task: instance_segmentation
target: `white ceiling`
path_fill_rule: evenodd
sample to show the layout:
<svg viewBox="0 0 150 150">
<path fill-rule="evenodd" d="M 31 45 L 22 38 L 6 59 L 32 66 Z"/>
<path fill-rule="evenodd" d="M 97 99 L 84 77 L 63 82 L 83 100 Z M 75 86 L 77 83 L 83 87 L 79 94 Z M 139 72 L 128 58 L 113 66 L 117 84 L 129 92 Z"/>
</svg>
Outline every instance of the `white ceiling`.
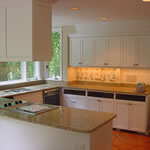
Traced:
<svg viewBox="0 0 150 150">
<path fill-rule="evenodd" d="M 108 22 L 119 21 L 127 21 L 142 20 L 149 21 L 150 19 L 150 3 L 143 3 L 142 0 L 55 0 L 57 1 L 53 4 L 52 13 L 52 22 L 53 26 L 69 25 L 76 24 L 86 24 L 100 22 L 105 22 L 100 20 L 101 17 L 107 17 L 109 18 Z M 71 11 L 70 8 L 73 7 L 78 7 L 81 9 L 77 11 Z"/>
</svg>

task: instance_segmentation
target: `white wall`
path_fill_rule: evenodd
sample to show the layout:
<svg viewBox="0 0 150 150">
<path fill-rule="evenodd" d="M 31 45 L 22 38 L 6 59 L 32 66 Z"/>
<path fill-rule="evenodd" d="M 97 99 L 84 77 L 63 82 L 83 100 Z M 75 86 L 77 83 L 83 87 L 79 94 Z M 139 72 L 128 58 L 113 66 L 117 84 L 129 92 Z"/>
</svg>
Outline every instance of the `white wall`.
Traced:
<svg viewBox="0 0 150 150">
<path fill-rule="evenodd" d="M 146 34 L 150 33 L 150 21 L 144 22 L 146 21 L 136 21 L 120 22 L 108 22 L 108 21 L 106 22 L 93 24 L 89 24 L 75 25 L 76 33 L 77 34 L 81 34 L 89 35 L 89 34 L 94 35 L 98 35 L 115 34 L 119 34 L 117 35 L 124 34 Z"/>
</svg>

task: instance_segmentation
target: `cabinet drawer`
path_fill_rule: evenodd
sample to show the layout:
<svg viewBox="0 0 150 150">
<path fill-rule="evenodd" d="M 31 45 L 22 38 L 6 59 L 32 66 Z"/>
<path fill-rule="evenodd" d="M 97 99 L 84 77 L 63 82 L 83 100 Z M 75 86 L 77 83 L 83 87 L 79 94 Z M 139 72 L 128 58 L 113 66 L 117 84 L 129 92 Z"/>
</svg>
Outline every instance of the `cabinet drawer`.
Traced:
<svg viewBox="0 0 150 150">
<path fill-rule="evenodd" d="M 124 100 L 135 101 L 145 102 L 146 100 L 146 96 L 133 95 L 121 94 L 116 94 L 116 99 L 120 100 Z"/>
</svg>

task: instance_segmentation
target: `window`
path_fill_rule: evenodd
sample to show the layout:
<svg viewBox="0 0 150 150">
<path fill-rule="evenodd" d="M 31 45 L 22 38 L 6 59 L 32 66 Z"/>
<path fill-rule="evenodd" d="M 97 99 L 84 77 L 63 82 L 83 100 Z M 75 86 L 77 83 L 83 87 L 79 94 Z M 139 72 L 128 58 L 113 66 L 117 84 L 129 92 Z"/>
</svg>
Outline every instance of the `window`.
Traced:
<svg viewBox="0 0 150 150">
<path fill-rule="evenodd" d="M 34 79 L 35 77 L 35 62 L 27 62 L 27 79 Z"/>
<path fill-rule="evenodd" d="M 39 74 L 39 66 L 40 68 L 39 62 L 7 62 L 5 63 L 0 63 L 0 82 L 5 84 L 10 83 L 16 81 L 14 82 L 20 81 L 24 81 L 31 80 L 40 79 Z"/>
<path fill-rule="evenodd" d="M 46 68 L 48 69 L 47 73 L 46 77 L 47 75 L 47 78 L 56 80 L 60 80 L 62 75 L 61 74 L 61 67 L 62 69 L 61 64 L 61 29 L 59 29 L 55 30 L 57 29 L 53 30 L 52 35 L 52 42 L 53 52 L 53 56 L 51 61 L 47 63 Z"/>
<path fill-rule="evenodd" d="M 5 63 L 1 63 L 0 66 L 0 81 L 5 81 L 16 80 L 20 80 L 22 78 L 21 71 L 21 63 L 19 62 L 7 62 Z"/>
</svg>

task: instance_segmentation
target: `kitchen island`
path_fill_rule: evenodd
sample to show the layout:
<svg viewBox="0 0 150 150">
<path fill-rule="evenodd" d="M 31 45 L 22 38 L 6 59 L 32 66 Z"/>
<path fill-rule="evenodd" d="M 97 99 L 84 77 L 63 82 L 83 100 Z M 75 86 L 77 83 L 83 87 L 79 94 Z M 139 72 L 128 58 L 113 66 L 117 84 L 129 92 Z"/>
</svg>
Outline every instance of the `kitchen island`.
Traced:
<svg viewBox="0 0 150 150">
<path fill-rule="evenodd" d="M 43 150 L 111 150 L 112 144 L 112 121 L 116 116 L 115 114 L 77 109 L 62 107 L 61 106 L 56 109 L 51 110 L 37 115 L 33 115 L 3 108 L 0 109 L 0 144 L 2 150 Z M 0 103 L 15 101 L 4 98 L 0 98 Z"/>
</svg>

